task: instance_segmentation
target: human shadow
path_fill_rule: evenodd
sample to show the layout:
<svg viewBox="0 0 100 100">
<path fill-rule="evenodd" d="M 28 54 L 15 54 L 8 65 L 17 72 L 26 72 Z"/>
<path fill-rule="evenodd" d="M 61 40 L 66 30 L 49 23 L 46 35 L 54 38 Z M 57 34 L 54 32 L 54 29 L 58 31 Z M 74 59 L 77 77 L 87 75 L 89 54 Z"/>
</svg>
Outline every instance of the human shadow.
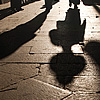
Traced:
<svg viewBox="0 0 100 100">
<path fill-rule="evenodd" d="M 57 1 L 53 0 L 45 0 L 45 5 L 44 5 L 39 9 L 43 9 L 46 8 L 47 5 L 49 8 L 50 5 L 54 5 L 60 1 L 55 0 Z"/>
<path fill-rule="evenodd" d="M 8 8 L 2 9 L 0 10 L 0 20 L 4 19 L 6 17 L 16 13 L 23 10 L 23 9 L 20 10 L 13 10 L 13 7 L 12 6 Z M 22 2 L 21 7 L 29 4 L 35 2 L 35 1 L 39 1 L 39 0 L 31 0 L 32 1 Z M 16 5 L 16 3 L 15 4 Z M 11 4 L 12 5 L 12 4 Z"/>
<path fill-rule="evenodd" d="M 80 13 L 79 9 L 72 9 L 70 8 L 66 14 L 66 17 L 64 21 L 57 21 L 57 29 L 51 30 L 49 34 L 50 38 L 52 43 L 57 46 L 61 46 L 63 50 L 62 52 L 57 54 L 57 55 L 52 57 L 50 63 L 50 68 L 55 72 L 56 76 L 56 78 L 61 85 L 62 85 L 64 89 L 65 87 L 65 85 L 71 83 L 73 80 L 74 76 L 78 75 L 84 68 L 85 64 L 85 60 L 82 56 L 76 55 L 71 51 L 71 47 L 76 44 L 79 44 L 79 42 L 83 42 L 84 38 L 85 29 L 86 21 L 87 20 L 84 20 L 82 26 L 81 24 Z M 56 59 L 56 63 L 53 64 L 53 63 Z"/>
<path fill-rule="evenodd" d="M 41 1 L 39 0 L 22 0 L 22 6 L 24 6 L 37 1 Z"/>
<path fill-rule="evenodd" d="M 96 41 L 92 41 L 88 42 L 84 48 L 84 51 L 88 52 L 86 53 L 88 54 L 93 58 L 98 65 L 100 65 L 100 43 Z"/>
<path fill-rule="evenodd" d="M 99 76 L 100 74 L 100 72 L 98 71 L 100 71 L 100 46 L 100 42 L 94 41 L 90 41 L 90 43 L 89 41 L 83 49 L 89 56 L 91 56 L 94 61 L 93 63 L 99 65 L 96 67 L 99 67 L 98 69 L 99 69 L 99 70 L 97 70 L 99 73 Z M 98 93 L 100 93 L 100 91 L 95 92 Z"/>
<path fill-rule="evenodd" d="M 34 38 L 36 35 L 34 33 L 41 27 L 43 23 L 46 19 L 48 12 L 45 11 L 41 13 L 34 18 L 28 22 L 24 24 L 22 24 L 11 30 L 3 33 L 0 35 L 0 59 L 1 59 L 11 54 L 17 50 L 20 46 Z"/>
<path fill-rule="evenodd" d="M 11 7 L 8 8 L 0 10 L 0 20 L 4 19 L 4 18 L 17 12 L 19 11 L 16 11 L 16 12 L 11 9 Z"/>
<path fill-rule="evenodd" d="M 86 5 L 90 6 L 95 5 L 100 5 L 100 0 L 82 0 L 83 4 Z"/>
<path fill-rule="evenodd" d="M 11 9 L 15 11 L 19 11 L 22 10 L 21 5 L 22 1 L 21 3 L 21 0 L 10 0 L 11 8 Z"/>
</svg>

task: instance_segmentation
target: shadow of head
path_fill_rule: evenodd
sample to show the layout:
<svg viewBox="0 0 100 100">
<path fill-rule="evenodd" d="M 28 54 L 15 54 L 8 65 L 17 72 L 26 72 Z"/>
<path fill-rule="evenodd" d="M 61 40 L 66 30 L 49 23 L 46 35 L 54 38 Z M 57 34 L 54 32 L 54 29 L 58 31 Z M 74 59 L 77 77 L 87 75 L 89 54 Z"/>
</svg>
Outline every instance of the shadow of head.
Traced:
<svg viewBox="0 0 100 100">
<path fill-rule="evenodd" d="M 71 47 L 72 45 L 77 44 L 80 42 L 82 42 L 84 40 L 84 36 L 86 23 L 86 18 L 83 22 L 81 26 L 80 11 L 79 9 L 72 9 L 70 8 L 66 14 L 65 20 L 63 21 L 57 21 L 57 29 L 51 30 L 49 33 L 50 38 L 52 43 L 57 46 L 63 46 L 61 47 L 67 46 L 67 45 Z"/>
<path fill-rule="evenodd" d="M 52 43 L 57 46 L 61 46 L 63 50 L 63 52 L 59 53 L 55 56 L 52 57 L 51 60 L 50 68 L 56 73 L 56 77 L 59 83 L 65 86 L 67 84 L 71 83 L 73 80 L 74 76 L 79 75 L 77 74 L 81 73 L 84 68 L 85 64 L 85 61 L 83 57 L 78 55 L 74 55 L 74 53 L 72 53 L 71 48 L 74 44 L 78 44 L 81 40 L 82 42 L 84 38 L 85 24 L 86 26 L 86 21 L 85 19 L 83 23 L 81 26 L 80 19 L 80 14 L 78 9 L 69 9 L 67 13 L 66 12 L 66 17 L 64 21 L 58 21 L 57 24 L 57 29 L 51 30 L 49 34 L 50 38 Z M 56 63 L 55 64 L 51 64 L 55 61 L 56 59 Z"/>
</svg>

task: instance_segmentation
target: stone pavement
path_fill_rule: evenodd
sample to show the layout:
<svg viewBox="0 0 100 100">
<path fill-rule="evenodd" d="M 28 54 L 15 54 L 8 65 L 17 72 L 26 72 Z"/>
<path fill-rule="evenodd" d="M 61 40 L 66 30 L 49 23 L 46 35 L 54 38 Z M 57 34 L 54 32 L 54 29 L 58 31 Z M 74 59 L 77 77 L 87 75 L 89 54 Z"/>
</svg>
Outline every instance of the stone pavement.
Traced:
<svg viewBox="0 0 100 100">
<path fill-rule="evenodd" d="M 39 0 L 41 1 L 36 1 L 28 4 L 22 7 L 25 10 L 17 12 L 13 12 L 9 9 L 10 3 L 0 5 L 0 46 L 0 100 L 59 100 L 100 100 L 100 37 L 100 31 L 99 27 L 100 23 L 100 6 L 98 5 L 91 6 L 86 3 L 80 2 L 80 5 L 78 5 L 78 9 L 69 8 L 69 0 L 60 0 L 60 2 L 54 3 L 53 1 L 53 7 L 49 13 L 45 13 L 45 9 L 40 9 L 44 4 L 44 0 Z"/>
</svg>

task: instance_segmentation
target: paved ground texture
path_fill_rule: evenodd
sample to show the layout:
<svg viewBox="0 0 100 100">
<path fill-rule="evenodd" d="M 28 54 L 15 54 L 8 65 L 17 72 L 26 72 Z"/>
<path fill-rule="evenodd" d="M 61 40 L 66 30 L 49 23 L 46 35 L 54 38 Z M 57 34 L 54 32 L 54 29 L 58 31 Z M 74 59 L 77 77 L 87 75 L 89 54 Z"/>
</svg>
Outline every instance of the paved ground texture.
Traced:
<svg viewBox="0 0 100 100">
<path fill-rule="evenodd" d="M 13 12 L 10 8 L 10 3 L 0 5 L 0 64 L 0 100 L 100 100 L 100 6 L 96 4 L 92 5 L 93 4 L 92 0 L 86 2 L 86 0 L 81 1 L 79 6 L 78 4 L 78 9 L 74 9 L 73 5 L 69 9 L 69 0 L 60 0 L 60 2 L 53 2 L 53 6 L 51 10 L 48 14 L 45 11 L 44 4 L 44 0 L 39 1 L 35 1 L 28 3 L 24 4 L 22 7 L 24 10 L 17 12 Z"/>
</svg>

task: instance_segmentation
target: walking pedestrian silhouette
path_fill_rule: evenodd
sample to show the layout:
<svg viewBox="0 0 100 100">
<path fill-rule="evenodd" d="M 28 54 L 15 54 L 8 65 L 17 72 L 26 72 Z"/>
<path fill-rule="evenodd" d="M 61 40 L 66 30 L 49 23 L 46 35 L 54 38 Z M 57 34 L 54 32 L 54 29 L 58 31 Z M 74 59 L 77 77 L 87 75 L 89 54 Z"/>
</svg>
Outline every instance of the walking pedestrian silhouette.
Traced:
<svg viewBox="0 0 100 100">
<path fill-rule="evenodd" d="M 48 12 L 45 11 L 41 13 L 34 18 L 28 22 L 24 24 L 20 25 L 13 29 L 9 31 L 5 32 L 0 35 L 0 59 L 4 58 L 4 57 L 8 56 L 17 50 L 20 46 L 34 38 L 36 35 L 37 34 L 33 34 L 43 25 L 43 23 L 46 19 Z"/>
<path fill-rule="evenodd" d="M 65 88 L 65 85 L 71 83 L 73 80 L 74 76 L 78 75 L 83 70 L 85 66 L 85 60 L 82 56 L 76 55 L 71 51 L 71 47 L 75 44 L 79 44 L 79 42 L 82 42 L 84 38 L 84 34 L 85 30 L 86 20 L 84 20 L 82 25 L 81 26 L 80 13 L 79 9 L 72 9 L 70 8 L 66 14 L 66 17 L 64 21 L 57 21 L 57 29 L 51 30 L 49 34 L 50 38 L 52 43 L 57 46 L 61 46 L 63 50 L 63 52 L 59 53 L 55 56 L 52 57 L 50 63 L 50 68 L 55 72 L 56 76 L 56 78 L 61 85 L 63 85 L 63 88 Z M 56 63 L 54 65 L 53 63 L 56 59 Z"/>
<path fill-rule="evenodd" d="M 17 11 L 23 10 L 21 7 L 21 0 L 10 0 L 11 2 L 11 6 L 12 10 Z"/>
<path fill-rule="evenodd" d="M 43 5 L 40 9 L 46 8 L 47 11 L 50 11 L 52 9 L 52 5 L 57 4 L 55 3 L 59 2 L 59 0 L 45 0 L 45 5 Z"/>
<path fill-rule="evenodd" d="M 98 75 L 95 77 L 100 76 L 100 44 L 99 40 L 98 42 L 94 40 L 95 41 L 89 41 L 85 46 L 83 49 L 92 59 L 93 60 L 93 64 L 97 67 L 95 69 L 97 70 L 94 72 Z M 98 88 L 98 89 L 96 93 L 100 93 L 100 88 Z M 98 84 L 99 86 L 98 87 L 100 87 L 100 84 Z M 96 78 L 95 78 L 96 80 L 98 79 Z M 99 82 L 100 82 L 100 81 L 99 80 Z"/>
</svg>

